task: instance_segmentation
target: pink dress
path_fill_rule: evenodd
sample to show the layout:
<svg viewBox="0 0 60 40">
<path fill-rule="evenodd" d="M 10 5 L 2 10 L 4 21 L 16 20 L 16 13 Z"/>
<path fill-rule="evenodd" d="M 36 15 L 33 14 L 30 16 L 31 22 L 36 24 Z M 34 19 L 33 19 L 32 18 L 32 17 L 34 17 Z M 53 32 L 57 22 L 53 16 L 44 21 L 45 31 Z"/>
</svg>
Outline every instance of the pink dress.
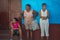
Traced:
<svg viewBox="0 0 60 40">
<path fill-rule="evenodd" d="M 17 30 L 19 26 L 19 22 L 13 23 L 11 21 L 11 27 L 15 30 Z"/>
</svg>

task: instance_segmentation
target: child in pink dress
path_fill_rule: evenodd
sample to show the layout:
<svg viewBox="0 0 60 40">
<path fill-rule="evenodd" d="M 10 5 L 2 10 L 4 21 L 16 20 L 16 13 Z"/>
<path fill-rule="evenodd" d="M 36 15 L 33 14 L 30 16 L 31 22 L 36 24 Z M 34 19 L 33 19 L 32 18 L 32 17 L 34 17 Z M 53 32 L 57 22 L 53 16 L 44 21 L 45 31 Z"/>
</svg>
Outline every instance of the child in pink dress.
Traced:
<svg viewBox="0 0 60 40">
<path fill-rule="evenodd" d="M 11 39 L 9 40 L 13 40 L 12 37 L 13 39 L 13 35 L 17 34 L 18 32 L 20 36 L 20 40 L 22 40 L 22 33 L 21 26 L 20 26 L 17 18 L 15 18 L 10 22 L 11 30 Z"/>
</svg>

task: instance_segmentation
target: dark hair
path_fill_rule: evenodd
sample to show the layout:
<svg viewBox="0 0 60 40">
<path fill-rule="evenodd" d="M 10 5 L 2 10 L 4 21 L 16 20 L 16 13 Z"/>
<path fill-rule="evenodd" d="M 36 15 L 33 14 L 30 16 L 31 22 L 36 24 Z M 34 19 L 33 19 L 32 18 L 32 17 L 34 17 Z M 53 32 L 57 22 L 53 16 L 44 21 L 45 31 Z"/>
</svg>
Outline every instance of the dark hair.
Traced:
<svg viewBox="0 0 60 40">
<path fill-rule="evenodd" d="M 30 4 L 26 4 L 27 7 L 28 5 L 31 9 L 31 5 Z"/>
<path fill-rule="evenodd" d="M 13 18 L 17 21 L 19 20 L 17 18 Z"/>
<path fill-rule="evenodd" d="M 46 3 L 42 3 L 42 7 L 44 5 L 46 5 Z"/>
</svg>

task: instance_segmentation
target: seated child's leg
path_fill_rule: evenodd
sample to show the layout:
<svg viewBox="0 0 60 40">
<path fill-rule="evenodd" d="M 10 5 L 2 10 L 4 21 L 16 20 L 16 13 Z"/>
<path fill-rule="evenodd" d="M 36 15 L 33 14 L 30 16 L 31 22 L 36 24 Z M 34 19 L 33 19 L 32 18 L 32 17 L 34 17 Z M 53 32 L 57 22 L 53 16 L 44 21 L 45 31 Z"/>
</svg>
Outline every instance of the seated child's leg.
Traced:
<svg viewBox="0 0 60 40">
<path fill-rule="evenodd" d="M 11 29 L 11 40 L 13 37 L 13 29 Z"/>
<path fill-rule="evenodd" d="M 22 39 L 22 30 L 20 29 L 18 30 L 20 35 L 20 39 Z"/>
</svg>

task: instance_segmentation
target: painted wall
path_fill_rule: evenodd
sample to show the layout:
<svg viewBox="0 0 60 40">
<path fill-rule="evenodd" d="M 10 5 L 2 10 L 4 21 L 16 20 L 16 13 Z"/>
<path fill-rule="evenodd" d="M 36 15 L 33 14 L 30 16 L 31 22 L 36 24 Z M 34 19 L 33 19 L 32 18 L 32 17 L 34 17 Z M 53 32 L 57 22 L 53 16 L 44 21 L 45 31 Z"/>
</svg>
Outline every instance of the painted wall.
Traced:
<svg viewBox="0 0 60 40">
<path fill-rule="evenodd" d="M 42 3 L 46 3 L 47 5 L 47 9 L 49 10 L 50 18 L 49 17 L 50 24 L 60 24 L 60 0 L 22 0 L 22 10 L 26 10 L 25 9 L 26 4 L 30 4 L 31 5 L 33 10 L 36 10 L 39 14 L 39 10 L 40 11 L 42 7 Z M 38 20 L 39 23 L 39 15 L 36 19 Z"/>
</svg>

